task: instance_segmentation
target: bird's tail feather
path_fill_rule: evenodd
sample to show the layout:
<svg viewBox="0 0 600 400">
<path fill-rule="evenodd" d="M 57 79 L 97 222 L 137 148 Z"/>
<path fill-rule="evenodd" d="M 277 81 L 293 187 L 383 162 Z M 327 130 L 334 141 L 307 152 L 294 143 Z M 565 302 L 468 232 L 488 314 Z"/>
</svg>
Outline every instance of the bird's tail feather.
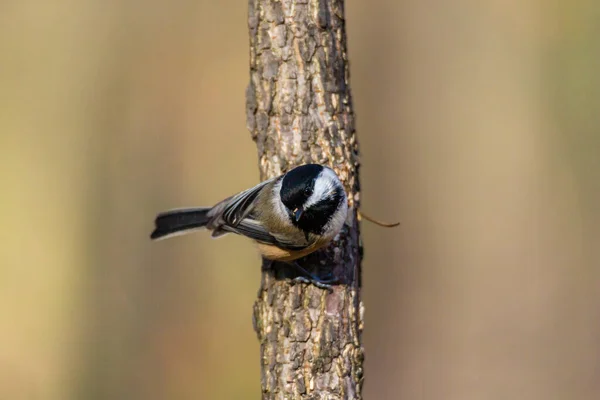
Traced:
<svg viewBox="0 0 600 400">
<path fill-rule="evenodd" d="M 212 209 L 210 208 L 191 208 L 187 209 L 177 209 L 168 211 L 158 214 L 155 220 L 155 228 L 150 236 L 153 240 L 166 238 L 179 235 L 186 234 L 203 227 L 211 220 L 207 213 Z"/>
</svg>

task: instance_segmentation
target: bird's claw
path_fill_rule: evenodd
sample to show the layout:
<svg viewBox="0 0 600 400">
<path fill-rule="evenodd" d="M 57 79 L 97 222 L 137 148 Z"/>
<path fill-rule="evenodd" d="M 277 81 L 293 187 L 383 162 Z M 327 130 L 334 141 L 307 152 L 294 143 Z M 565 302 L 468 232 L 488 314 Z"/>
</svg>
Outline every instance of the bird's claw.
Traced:
<svg viewBox="0 0 600 400">
<path fill-rule="evenodd" d="M 333 286 L 329 283 L 325 283 L 331 281 L 323 281 L 314 279 L 310 279 L 302 276 L 299 276 L 292 279 L 292 281 L 296 283 L 301 283 L 312 284 L 319 288 L 327 290 L 330 292 L 334 291 L 333 290 Z"/>
<path fill-rule="evenodd" d="M 337 283 L 337 280 L 335 278 L 329 279 L 322 279 L 318 277 L 311 273 L 297 263 L 295 261 L 293 264 L 297 270 L 298 270 L 305 276 L 299 276 L 292 279 L 294 282 L 312 284 L 319 288 L 328 290 L 329 292 L 333 291 L 333 284 Z"/>
</svg>

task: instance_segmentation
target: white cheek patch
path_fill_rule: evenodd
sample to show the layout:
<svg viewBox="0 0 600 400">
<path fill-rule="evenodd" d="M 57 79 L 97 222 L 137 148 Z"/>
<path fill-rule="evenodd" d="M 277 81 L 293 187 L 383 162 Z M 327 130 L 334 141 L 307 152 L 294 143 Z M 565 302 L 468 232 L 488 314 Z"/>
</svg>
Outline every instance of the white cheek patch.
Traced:
<svg viewBox="0 0 600 400">
<path fill-rule="evenodd" d="M 305 203 L 304 207 L 307 208 L 326 198 L 334 196 L 336 185 L 338 179 L 334 172 L 330 169 L 324 168 L 316 179 L 312 194 Z"/>
<path fill-rule="evenodd" d="M 341 230 L 346 221 L 348 208 L 346 196 L 344 196 L 342 203 L 339 208 L 325 227 L 324 231 L 329 238 L 334 238 Z"/>
</svg>

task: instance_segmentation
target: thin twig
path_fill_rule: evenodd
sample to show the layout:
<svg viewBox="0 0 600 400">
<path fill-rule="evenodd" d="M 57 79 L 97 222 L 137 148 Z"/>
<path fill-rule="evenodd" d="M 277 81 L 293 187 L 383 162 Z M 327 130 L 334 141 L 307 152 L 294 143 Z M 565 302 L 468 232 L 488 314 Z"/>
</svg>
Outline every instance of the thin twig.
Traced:
<svg viewBox="0 0 600 400">
<path fill-rule="evenodd" d="M 364 219 L 379 226 L 389 228 L 395 227 L 400 225 L 400 222 L 392 223 L 388 223 L 379 221 L 372 218 L 362 212 L 362 211 L 358 210 L 358 214 L 359 220 Z"/>
</svg>

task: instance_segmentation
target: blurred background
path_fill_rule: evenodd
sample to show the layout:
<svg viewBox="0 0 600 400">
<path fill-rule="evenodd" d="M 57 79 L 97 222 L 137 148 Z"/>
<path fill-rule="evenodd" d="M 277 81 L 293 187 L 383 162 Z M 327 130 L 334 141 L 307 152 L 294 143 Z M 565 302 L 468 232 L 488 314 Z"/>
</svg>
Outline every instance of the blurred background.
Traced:
<svg viewBox="0 0 600 400">
<path fill-rule="evenodd" d="M 250 320 L 260 278 L 259 259 L 250 243 L 237 236 L 215 241 L 202 233 L 156 244 L 147 240 L 156 212 L 173 207 L 209 204 L 258 182 L 257 152 L 245 127 L 245 89 L 249 79 L 246 1 L 57 1 L 5 0 L 0 5 L 0 219 L 2 223 L 0 254 L 0 399 L 259 399 L 259 347 Z M 600 4 L 590 0 L 550 3 L 536 1 L 348 0 L 346 9 L 352 84 L 362 156 L 362 198 L 365 211 L 380 219 L 403 222 L 400 228 L 390 230 L 363 225 L 366 372 L 365 399 L 596 399 L 600 397 L 600 51 Z"/>
</svg>

